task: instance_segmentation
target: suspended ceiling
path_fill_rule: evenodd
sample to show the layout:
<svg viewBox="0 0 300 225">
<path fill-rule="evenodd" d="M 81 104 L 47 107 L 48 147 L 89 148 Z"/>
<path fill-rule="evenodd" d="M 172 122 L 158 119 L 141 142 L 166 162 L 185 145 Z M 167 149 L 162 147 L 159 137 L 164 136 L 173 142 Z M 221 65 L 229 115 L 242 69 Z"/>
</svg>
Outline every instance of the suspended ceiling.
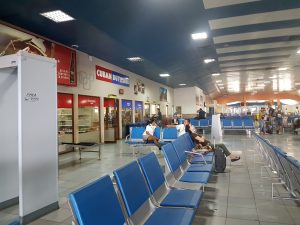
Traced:
<svg viewBox="0 0 300 225">
<path fill-rule="evenodd" d="M 197 86 L 213 98 L 237 93 L 246 94 L 253 94 L 263 92 L 291 92 L 299 95 L 300 73 L 300 54 L 296 53 L 300 46 L 300 0 L 294 0 L 187 0 L 112 0 L 106 1 L 92 0 L 88 1 L 70 0 L 63 1 L 59 0 L 29 0 L 25 1 L 11 0 L 0 6 L 0 20 L 22 28 L 68 46 L 79 45 L 78 50 L 82 51 L 155 81 L 165 84 L 174 88 L 180 87 L 179 84 L 184 83 L 188 86 Z M 62 23 L 56 23 L 40 15 L 40 13 L 57 9 L 61 10 L 72 16 L 76 20 Z M 190 34 L 198 32 L 207 32 L 208 38 L 204 40 L 192 40 Z M 127 57 L 139 56 L 145 61 L 136 63 L 129 62 Z M 214 58 L 215 62 L 206 64 L 202 61 L 207 58 Z M 170 77 L 164 78 L 160 77 L 159 73 L 169 73 Z M 213 73 L 220 73 L 220 76 L 212 76 Z"/>
</svg>

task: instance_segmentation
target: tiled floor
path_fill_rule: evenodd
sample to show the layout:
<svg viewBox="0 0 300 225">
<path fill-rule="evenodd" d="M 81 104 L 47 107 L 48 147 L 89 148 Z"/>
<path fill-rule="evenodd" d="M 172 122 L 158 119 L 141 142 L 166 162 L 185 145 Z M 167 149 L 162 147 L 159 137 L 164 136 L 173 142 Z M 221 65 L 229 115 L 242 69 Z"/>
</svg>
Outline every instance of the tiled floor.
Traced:
<svg viewBox="0 0 300 225">
<path fill-rule="evenodd" d="M 250 136 L 246 135 L 224 135 L 224 142 L 231 151 L 241 155 L 242 160 L 232 163 L 228 162 L 226 172 L 218 174 L 212 176 L 209 183 L 206 188 L 205 194 L 197 213 L 193 225 L 199 224 L 212 225 L 278 225 L 289 224 L 300 225 L 300 205 L 296 201 L 282 200 L 271 200 L 271 187 L 272 179 L 261 178 L 261 166 L 264 165 L 260 160 L 255 150 L 256 146 L 254 139 Z M 31 225 L 64 225 L 71 224 L 71 214 L 67 202 L 67 194 L 77 188 L 105 174 L 111 174 L 113 170 L 133 160 L 132 151 L 125 143 L 121 141 L 116 144 L 107 144 L 102 146 L 102 158 L 99 162 L 95 153 L 85 153 L 82 160 L 79 162 L 77 153 L 70 153 L 60 156 L 59 185 L 60 209 L 45 216 L 31 223 Z M 266 138 L 300 160 L 300 151 L 299 149 L 300 135 L 294 135 L 287 133 L 283 135 L 267 135 Z M 18 207 L 13 207 L 0 211 L 0 224 L 5 225 L 10 221 L 17 217 L 18 211 Z M 276 192 L 286 196 L 287 194 L 284 189 L 279 187 Z M 263 170 L 264 175 L 268 176 L 271 172 Z M 162 156 L 158 153 L 161 163 L 163 163 Z"/>
</svg>

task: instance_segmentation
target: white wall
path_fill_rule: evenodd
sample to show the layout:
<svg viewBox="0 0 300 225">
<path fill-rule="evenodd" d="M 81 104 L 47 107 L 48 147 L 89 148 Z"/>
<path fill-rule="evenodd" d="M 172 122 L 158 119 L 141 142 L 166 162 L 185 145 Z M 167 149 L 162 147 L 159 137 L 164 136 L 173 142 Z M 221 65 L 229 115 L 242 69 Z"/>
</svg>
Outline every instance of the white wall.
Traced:
<svg viewBox="0 0 300 225">
<path fill-rule="evenodd" d="M 169 87 L 156 82 L 150 80 L 126 70 L 96 58 L 81 52 L 77 52 L 77 65 L 78 83 L 78 87 L 73 87 L 59 86 L 58 89 L 59 92 L 63 92 L 77 94 L 96 96 L 106 97 L 110 94 L 115 94 L 120 99 L 124 99 L 144 101 L 144 102 L 148 100 L 152 103 L 160 104 L 161 108 L 162 114 L 165 114 L 165 105 L 173 106 L 173 89 Z M 130 87 L 127 87 L 110 83 L 98 80 L 96 80 L 96 75 L 95 66 L 98 65 L 107 68 L 125 75 L 129 76 Z M 138 93 L 137 96 L 134 92 L 133 86 L 136 80 L 141 80 L 145 85 L 145 94 Z M 161 102 L 159 89 L 161 87 L 168 89 L 168 102 Z M 124 89 L 124 94 L 122 95 L 119 94 L 119 89 Z M 171 115 L 171 110 L 169 110 L 169 115 Z"/>
<path fill-rule="evenodd" d="M 199 108 L 204 106 L 204 103 L 206 98 L 203 92 L 200 88 L 196 87 L 188 87 L 186 88 L 178 88 L 174 89 L 174 106 L 181 106 L 182 110 L 182 114 L 197 114 L 197 110 L 199 110 Z M 200 102 L 200 103 L 198 106 L 196 102 L 196 97 L 198 97 Z M 202 97 L 202 98 L 200 97 L 201 95 Z"/>
<path fill-rule="evenodd" d="M 58 86 L 58 92 L 74 94 L 74 101 L 76 101 L 78 94 L 83 95 L 87 95 L 92 96 L 101 97 L 101 101 L 110 94 L 116 95 L 118 99 L 126 99 L 135 101 L 135 100 L 152 103 L 159 104 L 163 116 L 166 114 L 166 105 L 168 105 L 168 116 L 172 115 L 173 98 L 174 94 L 173 88 L 167 86 L 150 80 L 124 69 L 99 59 L 92 57 L 87 54 L 77 51 L 77 65 L 78 87 Z M 129 76 L 129 87 L 127 87 L 99 80 L 96 79 L 96 65 L 115 71 L 124 75 Z M 139 92 L 138 94 L 134 94 L 134 85 L 138 79 L 145 85 L 145 93 L 143 94 Z M 166 88 L 168 102 L 160 101 L 160 87 Z M 101 141 L 103 141 L 103 137 L 104 121 L 103 117 L 100 117 L 101 131 Z M 74 109 L 74 129 L 77 125 L 77 115 Z M 122 95 L 119 94 L 119 89 L 124 89 L 124 94 Z M 100 108 L 102 115 L 103 111 L 103 102 Z M 75 143 L 78 138 L 75 134 Z M 121 134 L 122 128 L 120 130 L 120 138 Z M 74 106 L 77 104 L 75 102 Z M 120 129 L 122 125 L 120 124 Z"/>
</svg>

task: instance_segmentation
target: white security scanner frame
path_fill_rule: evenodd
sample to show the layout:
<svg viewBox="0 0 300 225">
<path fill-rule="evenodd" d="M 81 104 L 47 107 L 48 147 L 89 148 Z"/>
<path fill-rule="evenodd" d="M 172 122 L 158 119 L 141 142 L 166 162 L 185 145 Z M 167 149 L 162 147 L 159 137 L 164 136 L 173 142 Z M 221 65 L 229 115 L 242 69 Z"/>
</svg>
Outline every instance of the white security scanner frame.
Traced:
<svg viewBox="0 0 300 225">
<path fill-rule="evenodd" d="M 56 60 L 28 53 L 20 50 L 17 54 L 0 57 L 0 142 L 1 146 L 0 151 L 0 209 L 19 203 L 19 215 L 21 224 L 26 224 L 41 216 L 58 208 L 58 162 L 57 139 L 57 103 Z"/>
</svg>

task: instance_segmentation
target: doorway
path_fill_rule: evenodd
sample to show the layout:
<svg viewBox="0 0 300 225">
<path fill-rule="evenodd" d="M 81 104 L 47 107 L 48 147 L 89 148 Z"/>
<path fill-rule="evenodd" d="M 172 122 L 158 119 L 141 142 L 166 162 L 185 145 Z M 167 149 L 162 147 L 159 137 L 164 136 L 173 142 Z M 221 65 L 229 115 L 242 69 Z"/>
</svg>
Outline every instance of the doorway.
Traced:
<svg viewBox="0 0 300 225">
<path fill-rule="evenodd" d="M 119 101 L 118 99 L 110 98 L 104 98 L 104 142 L 107 143 L 115 143 L 119 138 Z"/>
</svg>

